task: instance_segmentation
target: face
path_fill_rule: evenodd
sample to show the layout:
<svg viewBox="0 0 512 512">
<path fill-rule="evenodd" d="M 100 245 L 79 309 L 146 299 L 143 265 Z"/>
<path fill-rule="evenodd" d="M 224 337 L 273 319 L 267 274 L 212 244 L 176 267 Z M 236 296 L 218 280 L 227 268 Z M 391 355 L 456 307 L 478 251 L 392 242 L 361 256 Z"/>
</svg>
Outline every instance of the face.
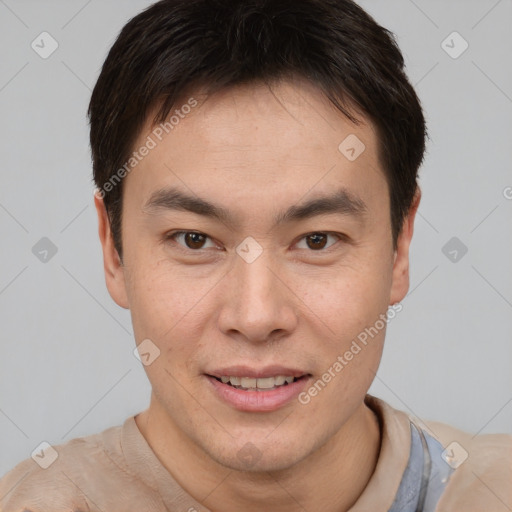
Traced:
<svg viewBox="0 0 512 512">
<path fill-rule="evenodd" d="M 379 365 L 385 332 L 384 316 L 389 306 L 403 299 L 408 286 L 407 255 L 414 211 L 405 225 L 395 251 L 392 243 L 388 186 L 378 157 L 377 136 L 370 122 L 353 125 L 327 101 L 314 86 L 301 82 L 284 82 L 270 90 L 266 86 L 252 85 L 224 91 L 189 109 L 183 108 L 169 133 L 147 124 L 135 146 L 140 149 L 151 138 L 156 144 L 125 178 L 122 228 L 123 265 L 114 250 L 102 202 L 97 198 L 108 288 L 116 303 L 130 309 L 137 344 L 145 340 L 154 361 L 145 368 L 153 389 L 152 406 L 165 421 L 167 429 L 193 445 L 211 459 L 231 468 L 258 470 L 286 468 L 314 453 L 346 425 L 360 407 Z"/>
</svg>

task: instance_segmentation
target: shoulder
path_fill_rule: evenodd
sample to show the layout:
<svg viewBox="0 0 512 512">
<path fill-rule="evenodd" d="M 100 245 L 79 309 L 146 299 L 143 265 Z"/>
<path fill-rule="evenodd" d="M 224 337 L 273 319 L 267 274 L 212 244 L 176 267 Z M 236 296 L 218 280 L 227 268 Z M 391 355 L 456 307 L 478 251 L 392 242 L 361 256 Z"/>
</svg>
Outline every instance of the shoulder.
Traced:
<svg viewBox="0 0 512 512">
<path fill-rule="evenodd" d="M 135 478 L 124 465 L 120 443 L 122 426 L 115 426 L 97 434 L 73 439 L 61 445 L 44 445 L 29 458 L 19 463 L 0 480 L 0 512 L 19 512 L 27 510 L 31 512 L 58 510 L 88 511 L 96 508 L 95 499 L 102 500 L 99 494 L 107 481 L 110 489 L 130 483 Z"/>
<path fill-rule="evenodd" d="M 427 431 L 440 442 L 443 448 L 441 455 L 445 463 L 454 469 L 444 492 L 439 502 L 436 512 L 450 512 L 462 510 L 468 512 L 486 510 L 498 512 L 506 512 L 512 510 L 512 435 L 506 434 L 496 434 L 474 435 L 446 424 L 437 422 L 426 422 Z"/>
<path fill-rule="evenodd" d="M 68 468 L 62 469 L 62 464 L 56 463 L 44 470 L 38 466 L 32 459 L 26 459 L 17 465 L 0 480 L 0 512 L 18 512 L 25 511 L 36 512 L 46 510 L 67 510 L 88 511 L 89 509 L 86 498 L 72 485 L 73 477 L 68 475 Z"/>
</svg>

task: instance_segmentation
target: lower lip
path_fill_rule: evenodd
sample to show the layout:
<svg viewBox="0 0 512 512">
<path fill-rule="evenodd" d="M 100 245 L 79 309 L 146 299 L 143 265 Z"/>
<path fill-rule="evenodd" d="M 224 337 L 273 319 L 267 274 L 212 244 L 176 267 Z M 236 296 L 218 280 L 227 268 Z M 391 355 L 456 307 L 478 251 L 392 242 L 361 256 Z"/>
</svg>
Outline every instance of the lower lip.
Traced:
<svg viewBox="0 0 512 512">
<path fill-rule="evenodd" d="M 250 391 L 241 390 L 223 383 L 213 377 L 206 375 L 207 378 L 212 385 L 215 392 L 226 402 L 238 410 L 252 412 L 263 412 L 274 411 L 288 403 L 299 395 L 306 385 L 311 376 L 305 376 L 297 380 L 290 384 L 281 386 L 272 390 Z"/>
</svg>

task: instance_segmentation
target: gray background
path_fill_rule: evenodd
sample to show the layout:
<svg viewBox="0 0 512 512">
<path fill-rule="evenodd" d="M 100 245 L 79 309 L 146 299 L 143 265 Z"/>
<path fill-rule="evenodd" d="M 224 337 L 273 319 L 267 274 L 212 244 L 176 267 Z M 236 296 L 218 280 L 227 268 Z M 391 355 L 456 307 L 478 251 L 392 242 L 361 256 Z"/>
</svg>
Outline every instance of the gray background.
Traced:
<svg viewBox="0 0 512 512">
<path fill-rule="evenodd" d="M 116 306 L 106 291 L 92 198 L 93 191 L 85 114 L 90 94 L 109 47 L 125 22 L 151 2 L 143 0 L 78 0 L 56 1 L 0 0 L 0 136 L 1 146 L 0 228 L 1 232 L 0 275 L 0 475 L 25 458 L 44 440 L 54 445 L 116 425 L 148 406 L 150 388 L 141 365 L 132 353 L 134 345 L 129 314 Z M 412 248 L 411 292 L 403 302 L 403 311 L 390 323 L 382 365 L 370 391 L 418 418 L 442 420 L 471 432 L 512 432 L 512 271 L 512 199 L 512 143 L 512 0 L 464 0 L 367 0 L 360 2 L 380 23 L 395 32 L 427 114 L 431 139 L 421 178 L 423 196 Z M 43 30 L 49 32 L 60 46 L 48 59 L 42 59 L 30 46 Z M 45 236 L 59 249 L 43 263 L 31 250 Z M 441 43 L 455 30 L 470 44 L 468 50 L 454 59 L 444 49 L 457 53 L 463 48 L 458 36 Z M 460 241 L 441 251 L 453 236 Z"/>
</svg>

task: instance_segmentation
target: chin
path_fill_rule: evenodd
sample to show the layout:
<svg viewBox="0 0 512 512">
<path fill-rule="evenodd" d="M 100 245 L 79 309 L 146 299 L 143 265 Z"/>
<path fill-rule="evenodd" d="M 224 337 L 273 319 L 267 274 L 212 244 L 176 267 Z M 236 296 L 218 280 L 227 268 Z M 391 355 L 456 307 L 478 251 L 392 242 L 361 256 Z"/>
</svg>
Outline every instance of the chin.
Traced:
<svg viewBox="0 0 512 512">
<path fill-rule="evenodd" d="M 266 433 L 260 436 L 244 434 L 235 441 L 230 437 L 225 439 L 226 445 L 222 446 L 217 445 L 213 450 L 211 444 L 203 447 L 212 459 L 223 466 L 232 470 L 252 473 L 269 472 L 277 472 L 289 469 L 303 460 L 321 443 L 310 438 L 309 443 L 304 443 L 307 438 L 305 431 L 302 435 L 287 433 L 283 430 L 281 436 Z M 273 435 L 273 440 L 268 438 Z"/>
<path fill-rule="evenodd" d="M 291 452 L 287 451 L 275 452 L 269 455 L 267 450 L 262 451 L 258 449 L 253 445 L 248 444 L 239 451 L 231 454 L 228 457 L 222 456 L 217 459 L 218 463 L 231 470 L 255 474 L 260 473 L 278 472 L 286 470 L 297 464 L 306 455 L 302 456 L 296 452 Z"/>
</svg>

